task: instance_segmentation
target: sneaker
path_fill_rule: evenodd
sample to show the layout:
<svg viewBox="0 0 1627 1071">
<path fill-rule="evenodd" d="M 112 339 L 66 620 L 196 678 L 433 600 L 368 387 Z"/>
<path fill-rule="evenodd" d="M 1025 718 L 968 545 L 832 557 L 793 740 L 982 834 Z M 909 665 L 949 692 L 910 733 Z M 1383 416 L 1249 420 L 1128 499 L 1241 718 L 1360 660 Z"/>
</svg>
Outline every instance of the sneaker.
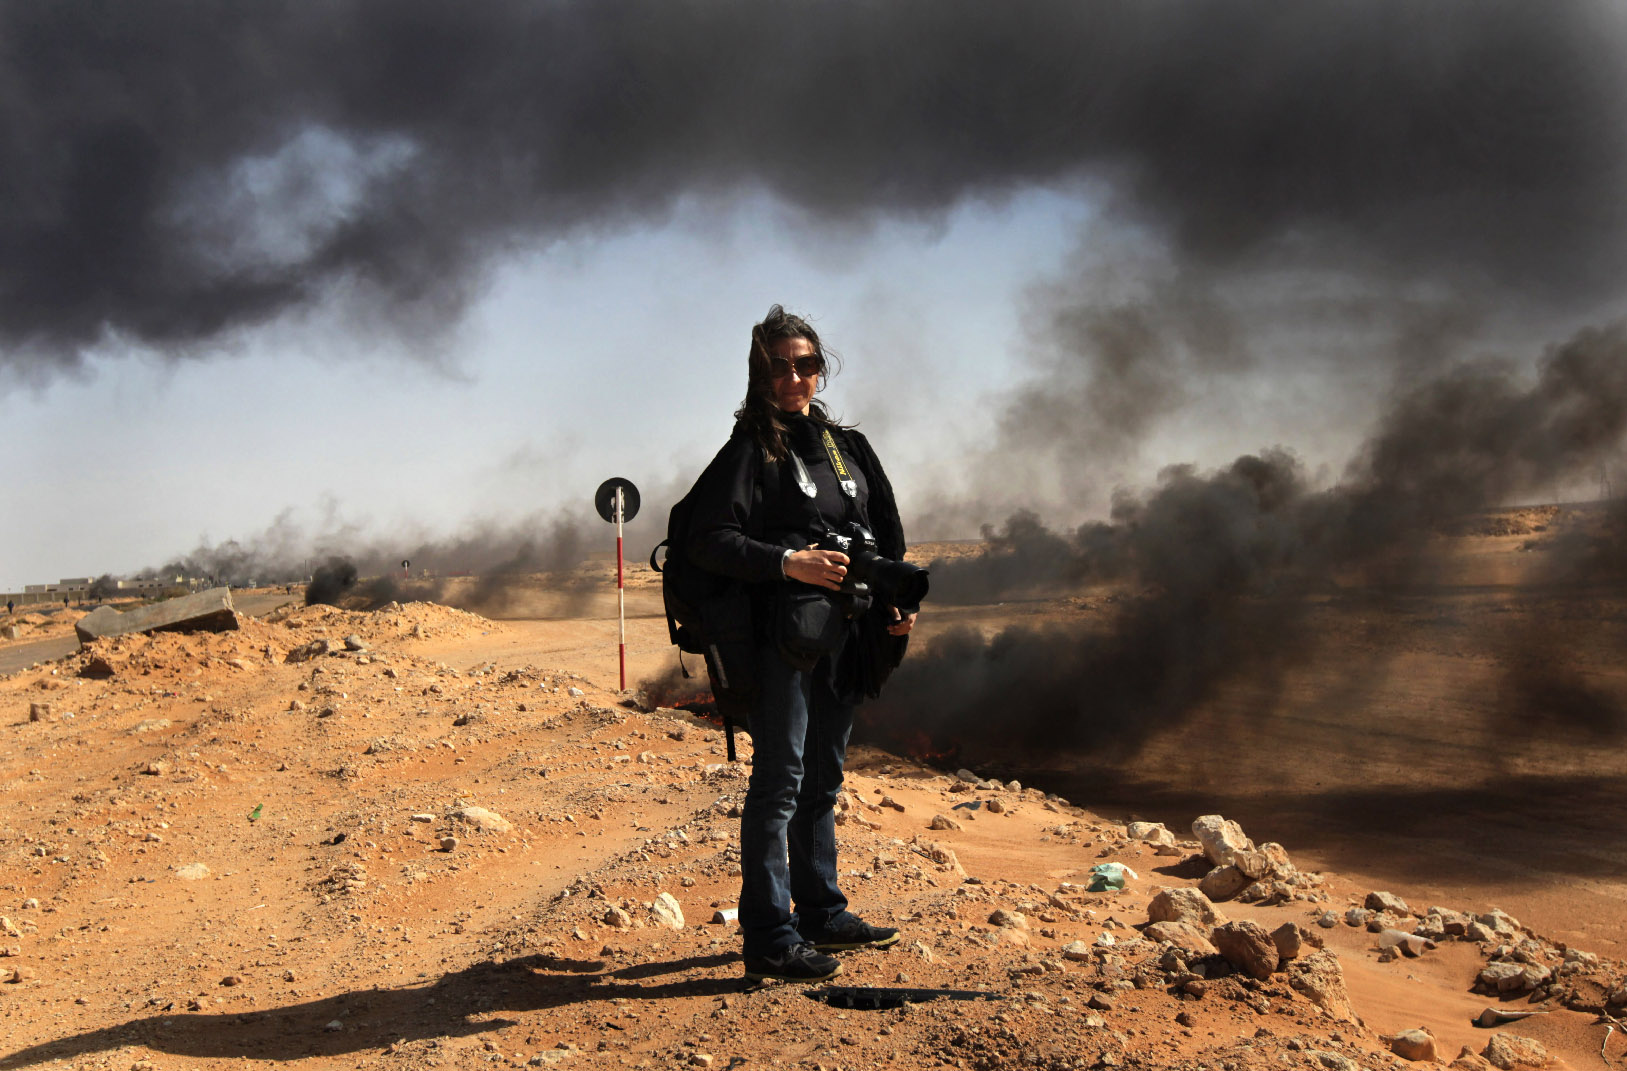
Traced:
<svg viewBox="0 0 1627 1071">
<path fill-rule="evenodd" d="M 813 934 L 803 934 L 804 938 L 817 950 L 822 952 L 851 950 L 862 948 L 884 948 L 897 943 L 900 937 L 898 929 L 873 926 L 852 915 L 848 915 L 843 922 Z"/>
<path fill-rule="evenodd" d="M 745 962 L 745 977 L 748 982 L 772 979 L 795 982 L 811 982 L 825 980 L 842 972 L 842 965 L 834 958 L 816 951 L 811 944 L 799 943 L 774 956 L 762 957 L 746 957 Z"/>
</svg>

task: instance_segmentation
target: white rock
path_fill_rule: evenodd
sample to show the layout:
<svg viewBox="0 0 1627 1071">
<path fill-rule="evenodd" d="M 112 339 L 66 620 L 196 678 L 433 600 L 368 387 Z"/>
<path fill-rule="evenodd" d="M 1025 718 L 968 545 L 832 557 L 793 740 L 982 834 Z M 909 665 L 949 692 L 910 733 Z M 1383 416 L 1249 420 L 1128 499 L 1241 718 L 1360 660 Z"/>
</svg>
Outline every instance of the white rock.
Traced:
<svg viewBox="0 0 1627 1071">
<path fill-rule="evenodd" d="M 682 930 L 685 925 L 685 918 L 679 902 L 670 893 L 662 892 L 657 895 L 651 906 L 651 910 L 658 923 L 675 930 Z"/>
<path fill-rule="evenodd" d="M 1204 815 L 1194 820 L 1192 830 L 1202 846 L 1207 857 L 1217 866 L 1236 864 L 1238 852 L 1255 852 L 1255 845 L 1238 824 L 1219 815 Z"/>
<path fill-rule="evenodd" d="M 1062 947 L 1061 951 L 1064 958 L 1073 961 L 1089 961 L 1093 955 L 1091 946 L 1082 940 L 1075 940 Z"/>
<path fill-rule="evenodd" d="M 465 806 L 452 813 L 453 817 L 481 830 L 489 832 L 509 832 L 513 830 L 513 824 L 499 814 L 486 808 L 475 806 Z"/>
<path fill-rule="evenodd" d="M 567 690 L 568 695 L 573 698 L 577 698 L 581 697 L 585 694 L 583 690 L 574 686 L 570 686 Z"/>
<path fill-rule="evenodd" d="M 1157 847 L 1174 846 L 1175 842 L 1174 834 L 1161 823 L 1137 822 L 1130 822 L 1126 828 L 1126 833 L 1133 840 L 1140 841 L 1151 844 Z"/>
<path fill-rule="evenodd" d="M 1386 891 L 1372 891 L 1366 895 L 1363 906 L 1369 910 L 1377 912 L 1387 912 L 1394 915 L 1407 915 L 1411 913 L 1407 903 L 1399 897 Z"/>
<path fill-rule="evenodd" d="M 1227 920 L 1200 891 L 1190 887 L 1161 887 L 1148 904 L 1148 913 L 1150 922 L 1184 922 L 1203 928 L 1212 927 L 1223 923 Z"/>
<path fill-rule="evenodd" d="M 206 879 L 211 876 L 211 870 L 207 865 L 201 862 L 196 862 L 178 867 L 175 871 L 175 876 L 180 879 L 189 881 Z"/>
</svg>

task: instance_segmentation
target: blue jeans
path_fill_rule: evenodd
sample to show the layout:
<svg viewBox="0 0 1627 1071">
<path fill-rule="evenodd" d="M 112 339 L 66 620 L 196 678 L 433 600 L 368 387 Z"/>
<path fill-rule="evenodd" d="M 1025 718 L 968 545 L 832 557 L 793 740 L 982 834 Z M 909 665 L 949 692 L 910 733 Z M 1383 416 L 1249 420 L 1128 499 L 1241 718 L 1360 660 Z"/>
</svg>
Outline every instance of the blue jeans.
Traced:
<svg viewBox="0 0 1627 1071">
<path fill-rule="evenodd" d="M 838 922 L 847 910 L 847 899 L 838 886 L 834 805 L 841 788 L 845 751 L 853 723 L 853 707 L 838 701 L 829 687 L 828 663 L 823 661 L 810 672 L 794 670 L 770 643 L 758 649 L 760 696 L 750 718 L 753 763 L 741 821 L 742 888 L 738 910 L 746 957 L 773 956 L 802 941 L 798 928 L 811 934 Z"/>
</svg>

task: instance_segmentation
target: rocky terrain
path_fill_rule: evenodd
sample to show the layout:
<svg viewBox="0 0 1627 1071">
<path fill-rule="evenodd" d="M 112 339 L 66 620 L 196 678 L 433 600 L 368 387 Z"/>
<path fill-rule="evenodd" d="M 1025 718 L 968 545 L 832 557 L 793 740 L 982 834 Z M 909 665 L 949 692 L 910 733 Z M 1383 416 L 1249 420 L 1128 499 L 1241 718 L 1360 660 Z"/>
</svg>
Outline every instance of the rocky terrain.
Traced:
<svg viewBox="0 0 1627 1071">
<path fill-rule="evenodd" d="M 917 1004 L 882 991 L 826 1002 L 824 986 L 743 986 L 731 911 L 738 886 L 737 817 L 751 758 L 748 736 L 731 764 L 716 725 L 617 690 L 602 604 L 550 622 L 496 621 L 443 606 L 408 602 L 364 613 L 327 607 L 283 608 L 222 634 L 123 636 L 0 679 L 0 1067 L 225 1068 L 250 1059 L 313 1067 L 739 1067 L 1385 1069 L 1435 1062 L 1461 1068 L 1612 1067 L 1627 1059 L 1622 1023 L 1627 984 L 1617 923 L 1627 881 L 1590 874 L 1592 925 L 1574 918 L 1579 901 L 1484 885 L 1439 903 L 1427 856 L 1417 858 L 1418 881 L 1394 880 L 1395 866 L 1329 868 L 1303 816 L 1250 815 L 1246 829 L 1201 804 L 1155 822 L 1037 785 L 855 747 L 839 822 L 845 884 L 859 912 L 905 933 L 897 947 L 846 954 L 838 985 L 955 992 Z M 639 669 L 653 671 L 671 659 L 646 577 L 632 635 Z"/>
</svg>

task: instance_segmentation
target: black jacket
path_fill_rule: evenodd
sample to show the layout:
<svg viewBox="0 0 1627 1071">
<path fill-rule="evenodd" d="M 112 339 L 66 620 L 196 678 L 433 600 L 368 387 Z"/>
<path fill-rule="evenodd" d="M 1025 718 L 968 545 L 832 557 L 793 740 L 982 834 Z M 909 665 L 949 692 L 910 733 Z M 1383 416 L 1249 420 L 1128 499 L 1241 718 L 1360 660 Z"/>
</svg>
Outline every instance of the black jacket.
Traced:
<svg viewBox="0 0 1627 1071">
<path fill-rule="evenodd" d="M 859 519 L 873 532 L 881 556 L 898 561 L 905 555 L 905 541 L 893 489 L 867 437 L 852 429 L 831 428 L 841 454 L 851 463 L 859 487 L 855 506 L 840 491 L 820 437 L 821 424 L 810 417 L 788 416 L 788 448 L 796 452 L 819 491 L 812 500 L 797 486 L 794 465 L 769 460 L 750 434 L 738 428 L 704 472 L 697 485 L 690 525 L 689 556 L 700 568 L 745 582 L 751 588 L 755 633 L 766 638 L 775 591 L 782 585 L 781 562 L 786 548 L 802 548 L 817 540 L 822 529 L 842 527 L 848 520 Z M 853 701 L 878 692 L 882 678 L 901 660 L 907 637 L 892 637 L 884 631 L 892 609 L 877 605 L 858 632 L 869 651 L 845 650 L 834 666 L 839 693 Z M 859 669 L 860 654 L 877 665 Z"/>
</svg>

